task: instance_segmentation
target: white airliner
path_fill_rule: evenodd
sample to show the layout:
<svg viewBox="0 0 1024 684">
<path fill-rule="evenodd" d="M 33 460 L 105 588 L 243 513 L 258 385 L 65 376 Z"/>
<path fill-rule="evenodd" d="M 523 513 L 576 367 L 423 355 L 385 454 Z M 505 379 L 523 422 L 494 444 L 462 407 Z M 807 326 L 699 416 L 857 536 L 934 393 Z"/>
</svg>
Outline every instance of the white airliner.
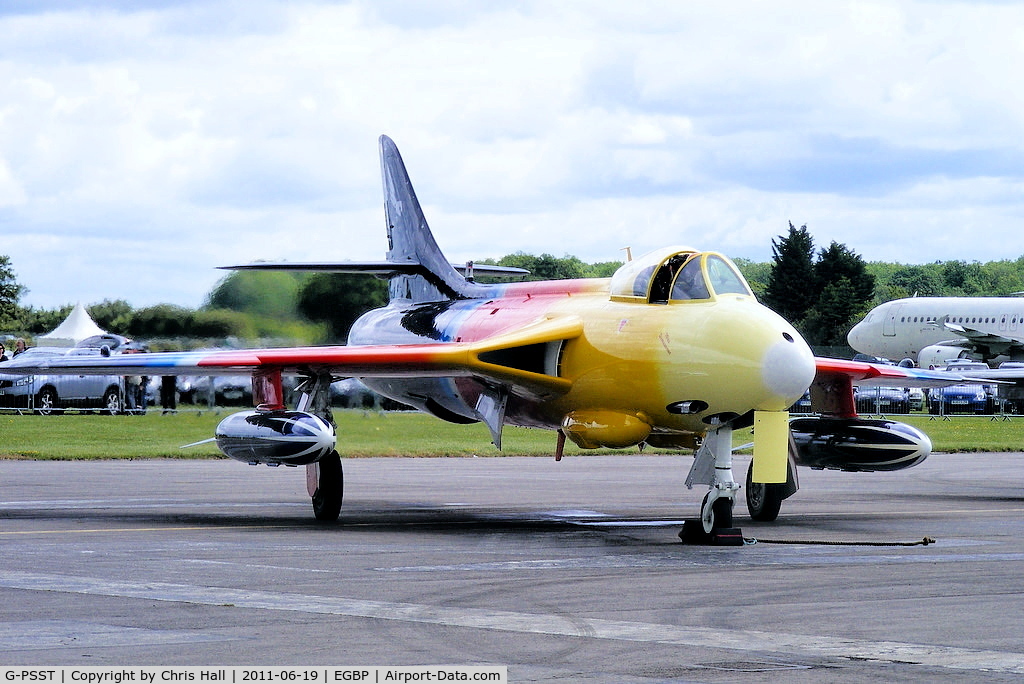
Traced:
<svg viewBox="0 0 1024 684">
<path fill-rule="evenodd" d="M 894 360 L 911 359 L 921 368 L 945 366 L 950 359 L 968 359 L 985 362 L 994 366 L 1006 361 L 1024 361 L 1024 297 L 914 297 L 890 301 L 875 308 L 847 334 L 849 343 L 857 352 Z"/>
</svg>

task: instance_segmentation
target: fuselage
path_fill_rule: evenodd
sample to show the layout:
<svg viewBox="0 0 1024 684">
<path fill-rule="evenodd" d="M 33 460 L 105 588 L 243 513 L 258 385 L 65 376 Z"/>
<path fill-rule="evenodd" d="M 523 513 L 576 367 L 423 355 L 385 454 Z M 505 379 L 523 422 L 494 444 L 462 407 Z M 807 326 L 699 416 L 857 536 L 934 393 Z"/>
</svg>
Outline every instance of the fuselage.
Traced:
<svg viewBox="0 0 1024 684">
<path fill-rule="evenodd" d="M 803 394 L 815 374 L 812 354 L 800 335 L 783 319 L 756 301 L 735 269 L 721 255 L 696 253 L 709 287 L 695 297 L 683 293 L 682 286 L 659 293 L 656 272 L 665 265 L 676 277 L 679 263 L 668 265 L 674 253 L 653 254 L 651 268 L 645 273 L 643 263 L 627 264 L 614 278 L 517 283 L 489 286 L 488 297 L 428 303 L 396 302 L 362 316 L 350 333 L 350 344 L 404 344 L 428 341 L 471 342 L 513 333 L 539 321 L 575 318 L 583 322 L 581 335 L 547 344 L 547 349 L 533 351 L 543 374 L 572 381 L 568 392 L 546 397 L 519 391 L 510 397 L 504 419 L 509 424 L 556 429 L 568 423 L 623 419 L 649 426 L 652 436 L 704 432 L 713 422 L 730 420 L 753 410 L 783 411 Z M 363 381 L 383 394 L 451 420 L 476 420 L 476 404 L 487 383 L 471 377 L 452 378 L 367 378 Z M 708 269 L 729 270 L 730 280 L 724 285 L 711 276 Z"/>
<path fill-rule="evenodd" d="M 890 301 L 876 307 L 847 334 L 850 345 L 859 352 L 894 360 L 910 358 L 917 362 L 922 349 L 958 338 L 957 334 L 940 323 L 945 318 L 950 325 L 960 326 L 996 336 L 1018 338 L 1024 335 L 1024 298 L 1012 297 L 916 297 Z M 983 360 L 1002 360 L 997 352 Z"/>
</svg>

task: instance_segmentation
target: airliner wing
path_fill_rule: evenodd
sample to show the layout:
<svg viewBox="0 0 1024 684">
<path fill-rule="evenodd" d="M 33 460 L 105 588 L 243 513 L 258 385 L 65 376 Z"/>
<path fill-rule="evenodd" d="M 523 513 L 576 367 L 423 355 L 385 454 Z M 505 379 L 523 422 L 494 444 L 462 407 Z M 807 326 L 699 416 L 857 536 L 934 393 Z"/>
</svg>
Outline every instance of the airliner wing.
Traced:
<svg viewBox="0 0 1024 684">
<path fill-rule="evenodd" d="M 935 321 L 934 325 L 944 328 L 965 339 L 972 345 L 980 346 L 1002 352 L 1012 347 L 1024 345 L 1024 338 L 998 334 L 981 330 L 965 325 L 950 322 L 947 315 Z M 948 342 L 943 342 L 939 344 L 952 346 L 963 343 L 962 339 Z"/>
</svg>

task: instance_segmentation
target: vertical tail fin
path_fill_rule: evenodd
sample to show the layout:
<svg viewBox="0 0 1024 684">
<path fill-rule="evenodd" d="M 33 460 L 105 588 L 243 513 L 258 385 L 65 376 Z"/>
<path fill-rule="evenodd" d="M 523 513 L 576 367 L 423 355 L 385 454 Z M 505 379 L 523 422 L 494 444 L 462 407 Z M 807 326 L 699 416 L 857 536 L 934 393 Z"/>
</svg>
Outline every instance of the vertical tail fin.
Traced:
<svg viewBox="0 0 1024 684">
<path fill-rule="evenodd" d="M 387 262 L 405 264 L 419 264 L 423 272 L 415 275 L 401 274 L 391 277 L 390 293 L 391 299 L 407 299 L 418 302 L 468 298 L 479 296 L 480 287 L 462 277 L 444 256 L 437 244 L 426 221 L 400 154 L 394 142 L 387 135 L 381 135 L 379 143 L 389 247 Z"/>
</svg>

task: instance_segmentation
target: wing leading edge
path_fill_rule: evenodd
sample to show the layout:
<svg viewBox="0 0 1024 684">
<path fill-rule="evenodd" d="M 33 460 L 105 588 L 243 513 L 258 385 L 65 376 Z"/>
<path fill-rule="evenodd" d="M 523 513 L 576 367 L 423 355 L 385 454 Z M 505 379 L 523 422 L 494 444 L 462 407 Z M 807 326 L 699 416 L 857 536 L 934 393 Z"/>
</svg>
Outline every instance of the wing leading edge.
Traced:
<svg viewBox="0 0 1024 684">
<path fill-rule="evenodd" d="M 969 378 L 958 373 L 836 359 L 816 357 L 816 376 L 810 387 L 812 411 L 836 417 L 857 417 L 853 394 L 853 386 L 922 387 L 941 387 L 967 382 L 979 382 L 974 378 Z"/>
</svg>

